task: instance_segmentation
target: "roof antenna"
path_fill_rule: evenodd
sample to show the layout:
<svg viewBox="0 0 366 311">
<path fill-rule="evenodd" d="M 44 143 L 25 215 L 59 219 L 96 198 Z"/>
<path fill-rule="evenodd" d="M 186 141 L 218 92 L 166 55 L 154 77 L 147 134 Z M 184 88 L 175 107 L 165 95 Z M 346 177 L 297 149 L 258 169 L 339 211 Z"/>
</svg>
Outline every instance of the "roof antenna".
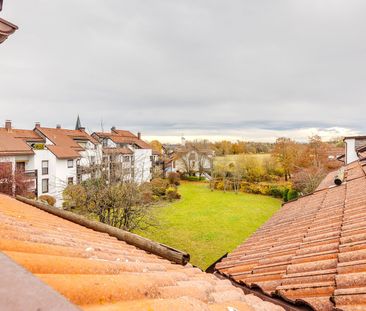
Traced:
<svg viewBox="0 0 366 311">
<path fill-rule="evenodd" d="M 101 131 L 104 132 L 104 127 L 103 118 L 101 118 L 101 124 L 100 122 L 101 126 Z"/>
</svg>

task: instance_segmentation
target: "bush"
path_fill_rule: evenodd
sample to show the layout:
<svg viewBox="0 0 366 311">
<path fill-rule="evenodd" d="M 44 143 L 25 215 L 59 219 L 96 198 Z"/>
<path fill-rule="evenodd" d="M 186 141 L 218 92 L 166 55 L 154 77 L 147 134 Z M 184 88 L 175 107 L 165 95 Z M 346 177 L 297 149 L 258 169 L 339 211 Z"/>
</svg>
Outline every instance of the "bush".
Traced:
<svg viewBox="0 0 366 311">
<path fill-rule="evenodd" d="M 80 184 L 70 184 L 64 189 L 63 194 L 64 203 L 63 201 L 63 207 L 66 208 L 84 207 L 86 204 L 86 197 L 87 195 L 84 187 Z"/>
<path fill-rule="evenodd" d="M 295 190 L 294 189 L 290 189 L 287 194 L 287 201 L 290 201 L 298 198 L 299 197 L 299 193 Z"/>
<path fill-rule="evenodd" d="M 180 175 L 178 173 L 174 172 L 170 172 L 167 177 L 169 182 L 169 184 L 178 186 L 179 184 L 180 186 Z"/>
<path fill-rule="evenodd" d="M 172 201 L 176 199 L 180 199 L 181 197 L 179 193 L 178 193 L 176 188 L 174 187 L 168 187 L 166 190 L 166 198 L 170 201 Z"/>
<path fill-rule="evenodd" d="M 169 182 L 167 180 L 160 178 L 155 178 L 150 182 L 151 188 L 153 194 L 159 196 L 164 196 L 166 192 L 167 187 Z"/>
<path fill-rule="evenodd" d="M 56 202 L 56 200 L 53 196 L 49 195 L 41 195 L 40 197 L 39 195 L 39 200 L 42 202 L 47 204 L 51 206 L 54 206 Z"/>
</svg>

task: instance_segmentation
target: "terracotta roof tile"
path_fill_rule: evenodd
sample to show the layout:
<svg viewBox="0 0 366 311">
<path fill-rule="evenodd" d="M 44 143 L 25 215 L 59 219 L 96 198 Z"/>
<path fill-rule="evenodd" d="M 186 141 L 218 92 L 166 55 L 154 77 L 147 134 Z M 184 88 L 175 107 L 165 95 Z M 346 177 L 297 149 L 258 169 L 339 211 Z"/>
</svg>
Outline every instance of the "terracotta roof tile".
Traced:
<svg viewBox="0 0 366 311">
<path fill-rule="evenodd" d="M 54 145 L 48 144 L 46 146 L 57 158 L 64 159 L 74 159 L 79 157 L 79 151 L 83 151 L 85 149 L 77 142 L 82 141 L 89 141 L 94 144 L 98 143 L 92 136 L 88 134 L 83 130 L 71 130 L 59 128 L 53 128 L 37 127 L 36 130 L 40 132 L 44 136 L 50 140 Z"/>
<path fill-rule="evenodd" d="M 0 250 L 11 259 L 25 268 L 68 299 L 85 310 L 227 310 L 231 307 L 240 310 L 284 310 L 250 295 L 244 295 L 241 289 L 235 287 L 227 280 L 222 280 L 211 274 L 207 274 L 196 268 L 174 264 L 164 259 L 146 252 L 108 235 L 91 230 L 0 194 Z"/>
<path fill-rule="evenodd" d="M 269 295 L 279 295 L 294 303 L 305 302 L 310 305 L 316 310 L 333 310 L 333 308 L 355 310 L 362 310 L 366 305 L 366 184 L 365 171 L 360 162 L 355 162 L 345 167 L 345 173 L 346 179 L 341 186 L 336 187 L 333 183 L 334 173 L 329 174 L 314 193 L 284 205 L 275 215 L 246 241 L 224 259 L 216 265 L 216 269 L 223 274 L 250 287 L 258 286 Z"/>
<path fill-rule="evenodd" d="M 109 132 L 98 132 L 92 133 L 96 136 L 100 138 L 107 138 L 111 139 L 114 143 L 121 144 L 136 144 L 139 148 L 144 149 L 152 149 L 152 147 L 147 143 L 129 131 L 115 129 L 108 133 Z"/>
</svg>

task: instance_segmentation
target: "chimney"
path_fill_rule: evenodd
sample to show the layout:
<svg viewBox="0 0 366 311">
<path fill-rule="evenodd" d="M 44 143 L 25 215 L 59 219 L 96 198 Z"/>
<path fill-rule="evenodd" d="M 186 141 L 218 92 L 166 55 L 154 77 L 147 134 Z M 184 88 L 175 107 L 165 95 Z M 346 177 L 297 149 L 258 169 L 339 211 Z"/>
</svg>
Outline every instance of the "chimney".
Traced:
<svg viewBox="0 0 366 311">
<path fill-rule="evenodd" d="M 137 135 L 137 136 L 140 141 L 141 137 L 141 132 L 138 132 Z"/>
<path fill-rule="evenodd" d="M 12 124 L 11 120 L 6 120 L 5 123 L 5 129 L 9 132 L 11 132 L 12 128 Z"/>
<path fill-rule="evenodd" d="M 83 132 L 85 131 L 85 127 L 79 127 L 79 130 Z"/>
<path fill-rule="evenodd" d="M 61 125 L 59 124 L 57 124 L 56 127 L 57 129 L 61 129 Z"/>
<path fill-rule="evenodd" d="M 35 122 L 35 128 L 40 128 L 41 126 L 40 122 Z"/>
<path fill-rule="evenodd" d="M 359 158 L 356 151 L 356 141 L 357 137 L 346 137 L 344 138 L 345 146 L 345 164 L 348 164 L 355 161 L 359 159 Z"/>
<path fill-rule="evenodd" d="M 114 126 L 112 126 L 111 129 L 112 132 L 116 130 L 116 127 Z"/>
</svg>

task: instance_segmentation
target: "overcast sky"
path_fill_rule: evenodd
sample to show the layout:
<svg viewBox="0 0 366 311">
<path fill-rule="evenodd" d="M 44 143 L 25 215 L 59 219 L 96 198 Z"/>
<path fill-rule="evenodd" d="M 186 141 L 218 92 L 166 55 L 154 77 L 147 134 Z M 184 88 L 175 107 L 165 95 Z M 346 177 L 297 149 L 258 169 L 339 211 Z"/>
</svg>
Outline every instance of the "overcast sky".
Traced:
<svg viewBox="0 0 366 311">
<path fill-rule="evenodd" d="M 132 1 L 118 0 L 5 0 L 0 16 L 18 25 L 20 29 L 0 46 L 0 120 L 11 119 L 17 127 L 31 128 L 35 120 L 52 127 L 59 123 L 64 127 L 73 127 L 78 112 L 84 126 L 91 130 L 109 129 L 112 125 L 134 131 L 141 130 L 146 138 L 156 137 L 172 141 L 183 135 L 189 138 L 198 137 L 261 140 L 271 141 L 280 136 L 287 135 L 301 140 L 318 131 L 325 137 L 349 133 L 366 133 L 366 17 L 366 0 L 287 0 L 244 0 L 232 1 L 200 0 Z"/>
</svg>

